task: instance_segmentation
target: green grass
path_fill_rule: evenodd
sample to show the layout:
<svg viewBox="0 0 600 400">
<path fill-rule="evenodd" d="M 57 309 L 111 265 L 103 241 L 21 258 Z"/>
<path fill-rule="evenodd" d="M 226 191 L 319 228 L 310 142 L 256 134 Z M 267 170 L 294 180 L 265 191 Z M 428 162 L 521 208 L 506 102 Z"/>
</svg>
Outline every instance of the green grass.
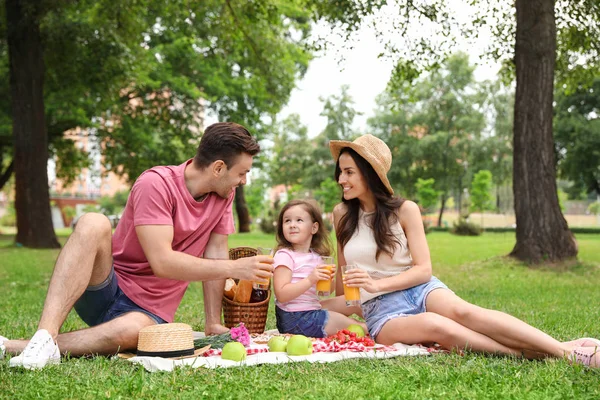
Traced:
<svg viewBox="0 0 600 400">
<path fill-rule="evenodd" d="M 405 357 L 383 360 L 352 360 L 327 364 L 304 363 L 212 370 L 184 368 L 171 373 L 148 374 L 142 367 L 104 357 L 63 360 L 63 364 L 35 372 L 9 369 L 6 360 L 0 361 L 0 398 L 128 398 L 137 397 L 164 398 L 307 398 L 384 399 L 388 398 L 525 399 L 600 399 L 600 371 L 570 365 L 563 360 L 529 361 L 519 359 L 468 354 L 464 356 L 443 354 L 427 357 Z M 428 234 L 435 274 L 460 296 L 479 305 L 508 312 L 562 340 L 585 336 L 600 337 L 600 292 L 597 287 L 600 280 L 600 235 L 579 235 L 579 262 L 557 272 L 547 265 L 530 268 L 505 257 L 515 243 L 513 234 L 486 234 L 480 237 L 458 237 L 443 233 L 432 233 Z M 0 237 L 0 334 L 13 338 L 31 336 L 35 330 L 57 250 L 35 250 L 13 247 L 11 237 Z M 192 282 L 177 314 L 177 321 L 189 323 L 197 330 L 203 330 L 202 284 Z M 273 245 L 273 236 L 254 233 L 231 236 L 230 246 Z M 85 325 L 71 312 L 63 330 L 81 328 Z M 266 328 L 276 327 L 272 306 Z"/>
</svg>

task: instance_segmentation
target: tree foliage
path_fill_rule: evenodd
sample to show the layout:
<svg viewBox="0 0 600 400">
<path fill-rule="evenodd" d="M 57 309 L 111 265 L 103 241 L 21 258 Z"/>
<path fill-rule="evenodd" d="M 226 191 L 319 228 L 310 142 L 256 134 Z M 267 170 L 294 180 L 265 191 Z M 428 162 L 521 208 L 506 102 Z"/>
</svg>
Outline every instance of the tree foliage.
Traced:
<svg viewBox="0 0 600 400">
<path fill-rule="evenodd" d="M 292 114 L 274 126 L 271 138 L 273 145 L 271 149 L 267 151 L 269 155 L 268 160 L 264 166 L 267 171 L 273 185 L 284 184 L 286 188 L 296 184 L 300 184 L 306 181 L 306 171 L 310 166 L 313 161 L 311 156 L 313 151 L 313 147 L 310 139 L 308 138 L 306 126 L 302 125 L 298 114 Z"/>
<path fill-rule="evenodd" d="M 335 165 L 329 149 L 329 140 L 353 140 L 357 134 L 353 128 L 354 118 L 359 114 L 354 107 L 354 101 L 349 93 L 349 87 L 345 85 L 341 87 L 340 95 L 334 95 L 320 99 L 323 103 L 323 110 L 320 115 L 327 118 L 327 123 L 324 130 L 316 137 L 313 140 L 310 156 L 311 161 L 305 171 L 305 177 L 303 184 L 306 188 L 313 189 L 319 188 L 321 183 L 332 176 Z"/>
<path fill-rule="evenodd" d="M 101 212 L 105 215 L 116 215 L 121 214 L 125 207 L 127 200 L 129 196 L 129 191 L 120 191 L 111 196 L 104 196 L 99 199 L 98 204 Z"/>
<path fill-rule="evenodd" d="M 415 183 L 416 194 L 419 204 L 426 212 L 431 212 L 431 208 L 436 205 L 438 200 L 439 192 L 434 189 L 435 180 L 433 178 L 425 179 L 418 178 L 416 185 Z"/>
<path fill-rule="evenodd" d="M 314 195 L 315 199 L 319 202 L 322 211 L 327 213 L 331 213 L 336 204 L 340 202 L 341 195 L 340 188 L 339 184 L 335 180 L 330 177 L 328 177 L 321 183 L 319 188 L 314 191 Z"/>
<path fill-rule="evenodd" d="M 482 215 L 482 227 L 483 225 L 483 212 L 491 208 L 491 199 L 492 173 L 487 170 L 480 170 L 474 176 L 471 185 L 470 195 L 471 207 L 472 211 L 479 211 Z"/>
<path fill-rule="evenodd" d="M 600 196 L 600 77 L 597 77 L 591 85 L 581 85 L 567 93 L 559 89 L 556 100 L 554 123 L 554 134 L 559 173 L 562 178 L 567 179 L 573 183 L 569 191 L 573 197 L 582 192 L 593 192 Z"/>
<path fill-rule="evenodd" d="M 393 185 L 402 188 L 404 195 L 415 195 L 414 186 L 419 178 L 433 178 L 441 200 L 441 207 L 437 225 L 441 225 L 445 202 L 452 191 L 460 193 L 463 187 L 462 177 L 465 170 L 465 163 L 470 159 L 473 145 L 480 140 L 485 124 L 485 118 L 480 109 L 481 97 L 479 88 L 473 77 L 474 66 L 469 63 L 468 56 L 463 53 L 456 53 L 445 60 L 441 68 L 419 79 L 397 92 L 380 96 L 375 117 L 369 119 L 369 125 L 391 146 L 394 163 L 389 175 Z"/>
<path fill-rule="evenodd" d="M 466 18 L 457 18 L 451 11 L 451 3 L 440 1 L 424 1 L 396 0 L 391 12 L 382 13 L 383 17 L 392 16 L 394 33 L 402 39 L 399 46 L 386 42 L 389 53 L 398 61 L 394 76 L 390 83 L 390 88 L 406 87 L 406 81 L 412 81 L 423 71 L 437 68 L 453 49 L 457 31 L 466 37 L 476 38 L 482 28 L 487 27 L 497 39 L 487 52 L 494 58 L 502 62 L 508 77 L 517 75 L 514 135 L 514 170 L 513 183 L 517 221 L 517 245 L 511 254 L 519 259 L 531 262 L 539 262 L 548 258 L 556 261 L 569 258 L 576 254 L 576 246 L 558 207 L 554 167 L 544 164 L 554 158 L 552 153 L 553 143 L 548 146 L 539 145 L 552 140 L 551 116 L 552 86 L 556 74 L 559 82 L 569 87 L 571 82 L 582 82 L 581 76 L 596 76 L 600 65 L 600 4 L 597 0 L 567 1 L 546 0 L 506 2 L 473 0 L 469 5 L 478 7 L 478 11 Z M 332 25 L 341 27 L 348 37 L 367 20 L 371 21 L 387 2 L 342 0 L 334 3 L 324 2 L 316 7 Z M 535 175 L 541 170 L 549 172 L 548 182 L 543 181 L 543 196 L 535 186 L 541 182 Z M 375 22 L 371 25 L 383 37 L 394 37 L 381 31 L 390 25 Z M 409 29 L 411 23 L 433 29 L 416 29 L 417 40 L 409 36 L 414 32 Z M 534 209 L 549 217 L 533 218 L 526 214 Z M 534 148 L 543 155 L 532 160 L 526 156 Z M 536 77 L 536 81 L 522 79 L 526 77 Z M 414 45 L 405 45 L 410 37 Z M 531 196 L 535 191 L 537 198 Z"/>
<path fill-rule="evenodd" d="M 43 59 L 46 69 L 43 93 L 50 150 L 59 159 L 57 175 L 64 178 L 73 177 L 81 167 L 88 166 L 88 158 L 63 136 L 64 132 L 75 127 L 85 128 L 104 157 L 106 169 L 134 181 L 143 170 L 155 165 L 179 163 L 193 155 L 205 115 L 209 113 L 219 120 L 233 120 L 245 125 L 259 137 L 265 134 L 265 118 L 277 113 L 287 101 L 296 80 L 305 72 L 311 54 L 304 44 L 309 31 L 309 12 L 300 3 L 275 0 L 252 2 L 181 0 L 166 2 L 153 0 L 112 2 L 84 0 L 77 2 L 44 1 L 37 21 L 43 41 Z M 11 169 L 11 141 L 6 139 L 10 114 L 0 101 L 0 179 Z M 7 46 L 3 35 L 0 41 L 0 72 L 7 83 Z M 6 18 L 2 18 L 0 29 L 4 31 Z M 36 171 L 41 177 L 46 171 Z M 0 83 L 0 90 L 8 89 Z M 9 98 L 6 90 L 3 99 Z"/>
</svg>

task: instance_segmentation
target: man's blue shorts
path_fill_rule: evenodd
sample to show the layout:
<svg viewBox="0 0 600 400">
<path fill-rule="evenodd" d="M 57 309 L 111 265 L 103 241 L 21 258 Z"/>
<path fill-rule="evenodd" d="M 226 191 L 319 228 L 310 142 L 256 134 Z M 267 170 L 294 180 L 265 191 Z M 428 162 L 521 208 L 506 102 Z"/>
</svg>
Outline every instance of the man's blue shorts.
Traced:
<svg viewBox="0 0 600 400">
<path fill-rule="evenodd" d="M 114 319 L 124 314 L 131 312 L 140 312 L 146 314 L 158 324 L 167 323 L 161 318 L 137 305 L 124 294 L 118 285 L 118 278 L 113 268 L 105 281 L 98 285 L 93 286 L 89 286 L 75 304 L 74 308 L 83 321 L 90 326 L 95 326 Z"/>
</svg>

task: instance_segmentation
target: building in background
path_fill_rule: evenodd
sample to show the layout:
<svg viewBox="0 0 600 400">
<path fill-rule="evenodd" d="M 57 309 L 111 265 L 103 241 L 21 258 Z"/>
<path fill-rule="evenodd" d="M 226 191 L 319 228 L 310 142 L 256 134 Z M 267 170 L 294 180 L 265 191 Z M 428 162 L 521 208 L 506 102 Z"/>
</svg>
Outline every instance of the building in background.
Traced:
<svg viewBox="0 0 600 400">
<path fill-rule="evenodd" d="M 111 172 L 107 172 L 102 161 L 101 148 L 93 129 L 84 129 L 76 128 L 65 133 L 65 137 L 73 141 L 78 148 L 88 153 L 91 161 L 90 168 L 84 168 L 72 184 L 67 184 L 56 176 L 56 159 L 50 159 L 48 163 L 48 176 L 54 228 L 70 226 L 73 219 L 83 214 L 86 207 L 98 204 L 98 198 L 105 196 L 111 196 L 120 191 L 126 191 L 131 188 L 125 177 L 120 177 Z"/>
</svg>

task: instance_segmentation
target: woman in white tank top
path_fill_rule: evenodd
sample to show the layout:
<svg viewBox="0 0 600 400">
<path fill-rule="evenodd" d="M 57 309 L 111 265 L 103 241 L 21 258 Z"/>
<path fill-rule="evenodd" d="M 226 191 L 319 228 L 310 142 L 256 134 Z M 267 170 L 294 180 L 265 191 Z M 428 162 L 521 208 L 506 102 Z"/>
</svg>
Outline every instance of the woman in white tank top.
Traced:
<svg viewBox="0 0 600 400">
<path fill-rule="evenodd" d="M 552 357 L 568 357 L 571 361 L 594 367 L 600 367 L 600 355 L 597 351 L 600 341 L 588 338 L 562 343 L 543 332 L 508 314 L 479 307 L 463 300 L 432 275 L 430 256 L 419 208 L 414 202 L 394 197 L 387 175 L 391 165 L 391 152 L 385 143 L 372 135 L 364 135 L 353 141 L 330 141 L 330 149 L 336 163 L 335 176 L 343 191 L 343 201 L 334 208 L 334 221 L 338 243 L 338 265 L 355 264 L 360 267 L 348 273 L 345 278 L 346 285 L 360 288 L 362 313 L 372 336 L 377 342 L 388 345 L 398 342 L 409 344 L 437 342 L 445 349 L 466 349 L 488 353 L 499 353 L 533 358 Z M 338 273 L 337 295 L 344 293 L 341 278 Z"/>
</svg>

